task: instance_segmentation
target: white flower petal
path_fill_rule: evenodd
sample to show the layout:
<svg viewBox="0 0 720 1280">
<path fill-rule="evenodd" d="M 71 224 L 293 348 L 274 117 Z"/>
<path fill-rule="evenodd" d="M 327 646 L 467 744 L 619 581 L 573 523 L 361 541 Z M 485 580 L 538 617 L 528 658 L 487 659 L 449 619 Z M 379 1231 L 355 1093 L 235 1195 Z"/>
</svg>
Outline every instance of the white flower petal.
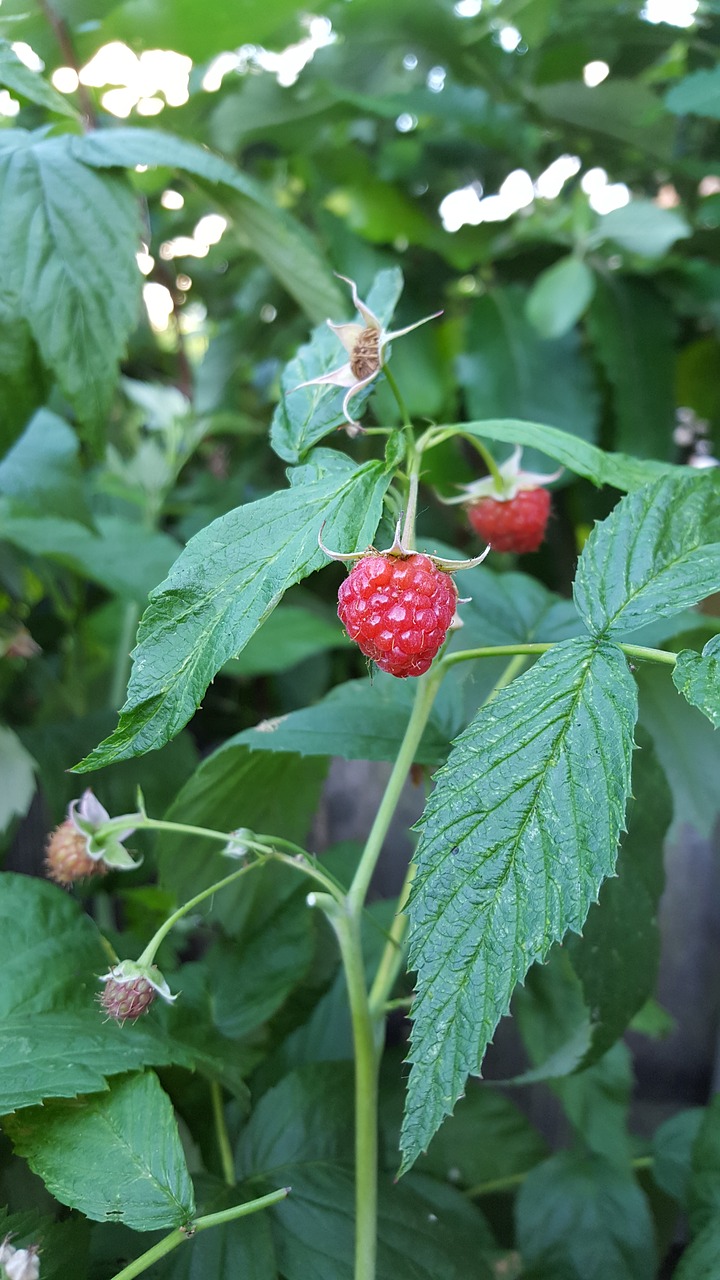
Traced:
<svg viewBox="0 0 720 1280">
<path fill-rule="evenodd" d="M 354 281 L 337 273 L 336 276 L 350 286 L 353 303 L 365 322 L 365 327 L 371 327 L 381 331 L 382 327 L 378 318 L 362 301 L 359 297 L 357 291 L 357 287 Z"/>
<path fill-rule="evenodd" d="M 355 381 L 355 376 L 352 371 L 349 362 L 336 370 L 326 374 L 299 384 L 291 390 L 288 394 L 303 388 L 316 385 L 333 385 L 341 387 L 347 387 L 352 386 Z"/>
<path fill-rule="evenodd" d="M 359 338 L 364 331 L 364 326 L 353 322 L 347 323 L 336 324 L 328 320 L 327 322 L 328 326 L 337 336 L 347 352 L 352 355 Z"/>
</svg>

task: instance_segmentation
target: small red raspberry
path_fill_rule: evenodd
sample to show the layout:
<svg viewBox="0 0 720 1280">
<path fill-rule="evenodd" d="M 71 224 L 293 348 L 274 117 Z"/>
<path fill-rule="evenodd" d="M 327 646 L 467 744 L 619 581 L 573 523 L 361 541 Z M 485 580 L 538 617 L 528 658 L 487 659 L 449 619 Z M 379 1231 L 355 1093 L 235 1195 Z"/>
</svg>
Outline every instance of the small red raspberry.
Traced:
<svg viewBox="0 0 720 1280">
<path fill-rule="evenodd" d="M 66 887 L 82 878 L 105 875 L 108 869 L 103 859 L 92 859 L 86 851 L 87 840 L 76 828 L 70 819 L 67 819 L 51 832 L 46 845 L 45 868 L 48 877 L 61 886 Z"/>
<path fill-rule="evenodd" d="M 419 676 L 427 671 L 443 643 L 455 613 L 458 591 L 449 573 L 440 569 L 425 555 L 413 553 L 406 556 L 370 554 L 360 560 L 340 587 L 338 614 L 350 638 L 356 641 L 362 652 L 382 670 L 398 677 Z"/>
<path fill-rule="evenodd" d="M 482 539 L 489 543 L 494 551 L 522 554 L 537 550 L 543 541 L 550 512 L 551 500 L 550 494 L 545 488 L 522 488 L 510 499 L 500 500 L 487 496 L 469 504 L 467 508 L 468 519 L 472 527 Z"/>
<path fill-rule="evenodd" d="M 100 1003 L 110 1017 L 122 1022 L 128 1019 L 134 1020 L 146 1012 L 156 996 L 156 990 L 146 977 L 139 976 L 129 981 L 121 981 L 112 977 L 107 980 L 99 997 Z"/>
</svg>

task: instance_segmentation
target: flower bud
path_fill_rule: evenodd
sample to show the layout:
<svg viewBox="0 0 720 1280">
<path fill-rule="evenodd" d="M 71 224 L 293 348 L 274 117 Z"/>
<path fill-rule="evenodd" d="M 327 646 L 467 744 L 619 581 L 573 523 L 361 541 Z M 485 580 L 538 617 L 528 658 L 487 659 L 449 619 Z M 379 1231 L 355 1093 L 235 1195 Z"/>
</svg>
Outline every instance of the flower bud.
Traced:
<svg viewBox="0 0 720 1280">
<path fill-rule="evenodd" d="M 155 965 L 144 965 L 134 961 L 126 960 L 113 967 L 110 972 L 99 979 L 106 985 L 99 998 L 100 1003 L 110 1017 L 118 1021 L 135 1020 L 147 1011 L 158 994 L 167 1002 L 172 1003 L 177 997 L 172 995 L 160 970 Z"/>
<path fill-rule="evenodd" d="M 80 833 L 70 819 L 67 819 L 51 832 L 47 842 L 44 863 L 47 876 L 57 884 L 66 887 L 80 879 L 93 876 L 101 876 L 107 873 L 108 868 L 103 858 L 92 858 L 87 851 L 87 842 L 85 836 Z"/>
</svg>

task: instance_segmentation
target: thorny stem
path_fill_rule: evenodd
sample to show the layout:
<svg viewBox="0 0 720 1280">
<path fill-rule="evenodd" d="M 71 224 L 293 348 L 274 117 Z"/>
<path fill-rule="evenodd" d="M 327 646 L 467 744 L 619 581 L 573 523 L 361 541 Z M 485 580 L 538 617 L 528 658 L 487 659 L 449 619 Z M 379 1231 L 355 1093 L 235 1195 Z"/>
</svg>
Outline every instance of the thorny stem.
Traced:
<svg viewBox="0 0 720 1280">
<path fill-rule="evenodd" d="M 292 1188 L 285 1187 L 254 1200 L 234 1206 L 229 1209 L 197 1218 L 185 1227 L 175 1230 L 114 1275 L 113 1280 L 133 1280 L 180 1245 L 191 1239 L 199 1232 L 240 1218 L 270 1207 L 287 1197 Z"/>
<path fill-rule="evenodd" d="M 224 1115 L 222 1091 L 220 1084 L 213 1079 L 210 1083 L 211 1102 L 217 1143 L 223 1175 L 226 1184 L 231 1187 L 236 1185 L 235 1171 L 232 1151 Z"/>
</svg>

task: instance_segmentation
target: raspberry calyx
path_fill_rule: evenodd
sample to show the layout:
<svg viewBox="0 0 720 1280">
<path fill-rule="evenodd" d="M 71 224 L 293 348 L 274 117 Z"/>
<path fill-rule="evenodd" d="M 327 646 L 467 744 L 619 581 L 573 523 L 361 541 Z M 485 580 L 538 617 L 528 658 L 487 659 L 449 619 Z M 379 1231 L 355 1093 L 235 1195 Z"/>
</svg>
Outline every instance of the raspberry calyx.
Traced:
<svg viewBox="0 0 720 1280">
<path fill-rule="evenodd" d="M 99 979 L 105 986 L 97 999 L 109 1017 L 117 1021 L 135 1020 L 147 1011 L 158 994 L 168 1003 L 173 1003 L 177 997 L 172 995 L 167 983 L 159 969 L 155 965 L 142 962 L 142 956 L 139 962 L 126 960 L 119 963 Z"/>
<path fill-rule="evenodd" d="M 380 669 L 397 677 L 420 676 L 426 672 L 443 644 L 454 617 L 458 598 L 457 588 L 449 572 L 436 566 L 429 556 L 413 552 L 404 556 L 371 552 L 360 559 L 340 587 L 338 613 L 347 633 L 358 645 L 363 654 L 375 662 Z"/>
<path fill-rule="evenodd" d="M 510 457 L 498 467 L 493 464 L 493 473 L 467 485 L 460 486 L 462 492 L 459 496 L 440 499 L 447 505 L 460 503 L 465 506 L 470 526 L 496 551 L 523 554 L 537 550 L 543 541 L 551 508 L 551 496 L 544 487 L 559 478 L 564 468 L 548 475 L 522 470 L 522 448 L 517 446 Z"/>
</svg>

